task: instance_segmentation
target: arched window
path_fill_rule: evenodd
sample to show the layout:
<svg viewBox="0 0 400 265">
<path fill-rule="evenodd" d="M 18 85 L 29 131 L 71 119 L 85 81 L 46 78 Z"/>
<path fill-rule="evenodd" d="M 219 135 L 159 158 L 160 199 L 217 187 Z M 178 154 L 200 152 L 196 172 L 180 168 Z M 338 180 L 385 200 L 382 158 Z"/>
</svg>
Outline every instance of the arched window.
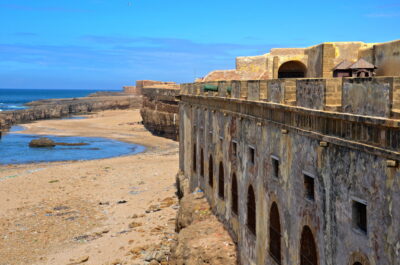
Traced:
<svg viewBox="0 0 400 265">
<path fill-rule="evenodd" d="M 255 196 L 254 191 L 252 186 L 250 185 L 248 189 L 247 204 L 247 226 L 251 232 L 255 235 L 256 233 L 256 209 Z"/>
<path fill-rule="evenodd" d="M 362 265 L 362 263 L 358 262 L 356 262 L 352 265 Z"/>
<path fill-rule="evenodd" d="M 271 207 L 270 214 L 269 235 L 269 252 L 271 256 L 276 262 L 277 264 L 281 264 L 281 234 L 280 221 L 278 208 L 276 203 L 274 202 Z"/>
<path fill-rule="evenodd" d="M 200 161 L 200 173 L 201 177 L 204 177 L 204 157 L 203 148 L 201 148 Z"/>
<path fill-rule="evenodd" d="M 197 161 L 196 150 L 197 152 L 196 144 L 194 144 L 193 147 L 193 172 L 196 172 L 196 166 L 197 168 L 196 159 Z"/>
<path fill-rule="evenodd" d="M 232 210 L 237 216 L 238 212 L 238 190 L 237 179 L 236 174 L 233 174 L 232 179 L 232 188 L 231 186 L 232 192 Z"/>
<path fill-rule="evenodd" d="M 221 199 L 224 199 L 224 173 L 223 164 L 224 163 L 220 162 L 219 167 L 219 173 L 218 190 L 218 194 Z"/>
<path fill-rule="evenodd" d="M 317 252 L 314 237 L 311 230 L 308 226 L 304 226 L 301 236 L 300 257 L 300 265 L 317 265 Z"/>
<path fill-rule="evenodd" d="M 212 155 L 210 155 L 209 160 L 209 184 L 212 188 L 213 186 L 213 159 Z"/>
</svg>

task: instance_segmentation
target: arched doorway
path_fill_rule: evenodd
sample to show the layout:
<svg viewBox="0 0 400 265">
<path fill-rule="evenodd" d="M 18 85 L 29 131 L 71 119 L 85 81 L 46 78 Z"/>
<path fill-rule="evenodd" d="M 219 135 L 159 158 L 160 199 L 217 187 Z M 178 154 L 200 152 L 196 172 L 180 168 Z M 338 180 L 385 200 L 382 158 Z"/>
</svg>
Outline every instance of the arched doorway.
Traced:
<svg viewBox="0 0 400 265">
<path fill-rule="evenodd" d="M 219 167 L 219 173 L 218 190 L 218 194 L 221 199 L 224 199 L 224 173 L 223 164 L 224 163 L 220 162 Z"/>
<path fill-rule="evenodd" d="M 356 262 L 352 265 L 362 265 L 360 262 Z"/>
<path fill-rule="evenodd" d="M 238 191 L 237 178 L 235 172 L 232 177 L 232 185 L 231 190 L 232 188 L 232 209 L 233 213 L 238 214 Z"/>
<path fill-rule="evenodd" d="M 270 213 L 269 234 L 269 252 L 271 256 L 276 262 L 277 264 L 281 264 L 281 234 L 280 221 L 278 208 L 276 203 L 274 202 L 271 207 Z"/>
<path fill-rule="evenodd" d="M 278 78 L 302 78 L 306 77 L 307 70 L 306 66 L 302 63 L 298 61 L 289 61 L 284 63 L 279 67 L 278 74 Z"/>
<path fill-rule="evenodd" d="M 247 226 L 251 232 L 255 235 L 256 233 L 256 208 L 255 195 L 253 187 L 250 185 L 248 189 L 247 204 Z"/>
<path fill-rule="evenodd" d="M 308 226 L 304 226 L 302 232 L 301 236 L 300 257 L 300 265 L 318 265 L 317 260 L 317 251 L 315 242 L 314 237 L 311 230 Z"/>
<path fill-rule="evenodd" d="M 210 155 L 209 160 L 209 184 L 212 188 L 213 186 L 213 159 L 212 155 Z"/>
</svg>

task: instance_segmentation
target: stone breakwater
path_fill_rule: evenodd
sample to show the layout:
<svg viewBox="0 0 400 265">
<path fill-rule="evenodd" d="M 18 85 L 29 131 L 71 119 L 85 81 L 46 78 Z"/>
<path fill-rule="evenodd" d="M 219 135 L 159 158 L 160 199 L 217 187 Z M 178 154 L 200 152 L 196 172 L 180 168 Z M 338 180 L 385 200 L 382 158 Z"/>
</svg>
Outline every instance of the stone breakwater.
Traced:
<svg viewBox="0 0 400 265">
<path fill-rule="evenodd" d="M 53 99 L 36 101 L 28 103 L 29 109 L 0 112 L 0 130 L 8 130 L 13 125 L 20 123 L 25 123 L 43 119 L 49 119 L 60 118 L 76 114 L 80 114 L 113 109 L 117 109 L 140 108 L 142 101 L 141 97 L 135 96 L 129 96 L 124 95 L 120 96 L 111 96 L 103 97 L 105 96 L 80 98 L 58 99 Z"/>
<path fill-rule="evenodd" d="M 165 137 L 171 139 L 178 140 L 179 128 L 178 102 L 175 98 L 179 93 L 179 89 L 169 88 L 149 87 L 142 89 L 143 97 L 143 104 L 140 112 L 142 117 L 145 128 L 156 135 Z"/>
</svg>

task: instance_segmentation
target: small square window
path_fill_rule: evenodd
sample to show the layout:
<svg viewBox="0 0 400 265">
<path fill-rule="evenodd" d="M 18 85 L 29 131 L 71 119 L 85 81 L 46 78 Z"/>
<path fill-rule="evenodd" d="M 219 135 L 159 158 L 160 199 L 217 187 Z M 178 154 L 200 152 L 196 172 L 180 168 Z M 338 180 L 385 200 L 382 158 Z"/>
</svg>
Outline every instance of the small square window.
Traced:
<svg viewBox="0 0 400 265">
<path fill-rule="evenodd" d="M 352 206 L 352 210 L 353 226 L 357 229 L 361 231 L 366 234 L 367 232 L 367 207 L 366 203 L 364 203 L 357 201 L 353 200 Z"/>
<path fill-rule="evenodd" d="M 254 166 L 255 162 L 255 149 L 253 147 L 249 147 L 249 159 L 250 161 Z"/>
<path fill-rule="evenodd" d="M 314 177 L 307 174 L 304 174 L 304 181 L 305 195 L 307 199 L 313 200 L 315 199 L 314 190 Z"/>
<path fill-rule="evenodd" d="M 280 172 L 279 167 L 280 161 L 279 163 L 279 158 L 275 157 L 276 156 L 271 156 L 272 169 L 272 173 L 275 178 L 279 178 Z"/>
<path fill-rule="evenodd" d="M 237 154 L 237 142 L 233 141 L 232 144 L 232 152 L 233 156 L 235 156 L 236 158 Z"/>
</svg>

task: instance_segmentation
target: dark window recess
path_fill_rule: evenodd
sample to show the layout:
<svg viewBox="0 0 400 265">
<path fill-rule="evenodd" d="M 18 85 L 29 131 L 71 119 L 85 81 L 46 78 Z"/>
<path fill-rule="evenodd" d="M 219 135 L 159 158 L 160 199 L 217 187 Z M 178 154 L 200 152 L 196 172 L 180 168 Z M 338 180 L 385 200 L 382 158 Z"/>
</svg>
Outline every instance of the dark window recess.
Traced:
<svg viewBox="0 0 400 265">
<path fill-rule="evenodd" d="M 271 256 L 275 261 L 277 264 L 281 264 L 281 232 L 279 214 L 278 208 L 276 203 L 274 202 L 271 207 L 270 213 L 270 217 L 269 236 L 270 236 L 269 241 L 269 252 Z"/>
<path fill-rule="evenodd" d="M 256 235 L 256 209 L 255 196 L 254 191 L 252 186 L 250 185 L 248 189 L 247 204 L 247 226 L 251 232 L 255 235 Z"/>
<path fill-rule="evenodd" d="M 300 265 L 317 265 L 317 251 L 316 246 L 312 232 L 308 226 L 304 226 L 301 237 L 300 250 Z"/>
<path fill-rule="evenodd" d="M 210 155 L 209 162 L 209 184 L 212 188 L 213 186 L 213 159 L 212 155 Z"/>
<path fill-rule="evenodd" d="M 357 201 L 353 201 L 352 209 L 353 215 L 353 226 L 358 229 L 365 233 L 367 233 L 367 205 L 363 203 Z"/>
<path fill-rule="evenodd" d="M 250 161 L 254 166 L 255 162 L 255 149 L 253 147 L 249 147 L 249 157 Z"/>
<path fill-rule="evenodd" d="M 315 199 L 314 190 L 314 178 L 306 174 L 304 174 L 304 181 L 305 195 L 307 199 L 313 200 Z"/>
<path fill-rule="evenodd" d="M 218 190 L 218 194 L 221 199 L 224 199 L 224 173 L 223 164 L 224 163 L 220 162 L 219 167 L 219 173 Z"/>
<path fill-rule="evenodd" d="M 232 210 L 237 216 L 238 212 L 238 190 L 237 179 L 236 174 L 233 174 L 232 179 Z"/>
<path fill-rule="evenodd" d="M 362 263 L 358 262 L 356 262 L 352 265 L 362 265 Z"/>
<path fill-rule="evenodd" d="M 201 177 L 204 177 L 204 157 L 203 148 L 201 149 L 200 160 L 200 173 Z"/>
<path fill-rule="evenodd" d="M 233 156 L 235 156 L 236 158 L 237 154 L 237 143 L 236 142 L 232 142 L 232 150 Z"/>
<path fill-rule="evenodd" d="M 197 158 L 196 152 L 197 152 L 196 144 L 194 144 L 193 147 L 193 172 L 196 172 L 196 168 L 197 166 L 196 162 Z"/>
<path fill-rule="evenodd" d="M 279 159 L 272 157 L 271 162 L 272 160 L 272 168 L 273 172 L 272 173 L 275 178 L 279 178 L 279 172 L 280 174 L 279 170 L 280 172 L 279 167 Z"/>
</svg>

